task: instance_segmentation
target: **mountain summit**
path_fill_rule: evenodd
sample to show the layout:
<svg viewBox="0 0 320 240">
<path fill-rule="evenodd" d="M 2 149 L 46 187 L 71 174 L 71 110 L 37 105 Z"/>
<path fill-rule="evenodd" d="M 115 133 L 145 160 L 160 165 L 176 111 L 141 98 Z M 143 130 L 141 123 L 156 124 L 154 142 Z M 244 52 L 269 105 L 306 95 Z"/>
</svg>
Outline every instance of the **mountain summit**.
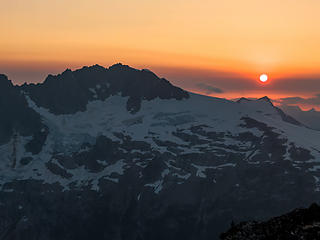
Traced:
<svg viewBox="0 0 320 240">
<path fill-rule="evenodd" d="M 61 74 L 55 76 L 49 75 L 43 83 L 35 84 L 23 85 L 22 88 L 37 105 L 49 109 L 52 113 L 59 114 L 71 114 L 80 111 L 84 111 L 89 101 L 98 100 L 103 101 L 111 96 L 119 94 L 124 97 L 128 97 L 127 104 L 127 108 L 131 113 L 135 113 L 139 111 L 142 100 L 151 100 L 156 98 L 165 99 L 175 99 L 179 100 L 189 97 L 188 93 L 179 88 L 174 86 L 168 81 L 158 77 L 153 73 L 149 71 L 135 69 L 119 63 L 114 65 L 109 68 L 105 68 L 98 65 L 87 67 L 74 71 L 68 69 Z"/>
</svg>

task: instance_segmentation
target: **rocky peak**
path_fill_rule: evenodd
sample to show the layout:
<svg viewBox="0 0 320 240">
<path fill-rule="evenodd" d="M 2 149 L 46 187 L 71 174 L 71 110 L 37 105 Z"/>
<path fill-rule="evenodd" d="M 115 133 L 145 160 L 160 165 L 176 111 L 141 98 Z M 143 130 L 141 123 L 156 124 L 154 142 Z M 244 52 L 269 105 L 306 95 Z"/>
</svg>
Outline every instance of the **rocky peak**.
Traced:
<svg viewBox="0 0 320 240">
<path fill-rule="evenodd" d="M 270 98 L 266 96 L 263 97 L 258 99 L 257 101 L 264 101 L 271 104 L 272 106 L 273 104 Z"/>
<path fill-rule="evenodd" d="M 279 116 L 283 121 L 288 122 L 295 125 L 302 125 L 301 123 L 289 115 L 285 114 L 281 109 L 273 105 L 273 104 L 270 98 L 266 96 L 263 97 L 255 100 L 251 100 L 246 98 L 240 98 L 236 103 L 243 104 L 256 111 L 261 111 L 265 113 L 266 114 L 275 114 Z"/>
<path fill-rule="evenodd" d="M 0 74 L 0 91 L 4 91 L 3 90 L 13 86 L 11 81 L 10 81 L 6 75 L 2 74 Z"/>
<path fill-rule="evenodd" d="M 20 86 L 37 105 L 49 109 L 52 113 L 59 114 L 71 114 L 80 111 L 84 111 L 88 102 L 95 100 L 104 100 L 113 95 L 120 94 L 124 97 L 129 97 L 127 105 L 127 109 L 132 113 L 139 111 L 142 100 L 151 100 L 156 98 L 165 99 L 172 99 L 181 100 L 189 97 L 187 92 L 179 88 L 174 86 L 168 81 L 159 77 L 150 71 L 138 70 L 119 63 L 107 68 L 97 65 L 86 67 L 73 71 L 69 69 L 60 74 L 55 76 L 49 75 L 44 82 L 36 85 L 33 84 Z"/>
<path fill-rule="evenodd" d="M 238 102 L 236 103 L 239 103 L 250 102 L 251 100 L 247 98 L 243 97 L 242 97 L 236 101 Z"/>
<path fill-rule="evenodd" d="M 109 67 L 109 70 L 117 71 L 115 70 L 122 71 L 130 70 L 133 71 L 137 71 L 139 70 L 130 67 L 130 66 L 122 64 L 123 63 L 117 63 Z"/>
</svg>

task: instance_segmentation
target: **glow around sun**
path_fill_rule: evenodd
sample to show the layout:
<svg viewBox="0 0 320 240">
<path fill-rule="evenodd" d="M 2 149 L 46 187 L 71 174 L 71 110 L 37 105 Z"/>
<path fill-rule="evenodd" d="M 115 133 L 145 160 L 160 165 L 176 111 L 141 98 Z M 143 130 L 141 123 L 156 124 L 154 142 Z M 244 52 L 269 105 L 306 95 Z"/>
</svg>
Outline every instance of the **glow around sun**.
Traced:
<svg viewBox="0 0 320 240">
<path fill-rule="evenodd" d="M 268 81 L 268 77 L 267 74 L 261 74 L 260 77 L 260 81 L 263 82 L 263 83 Z"/>
</svg>

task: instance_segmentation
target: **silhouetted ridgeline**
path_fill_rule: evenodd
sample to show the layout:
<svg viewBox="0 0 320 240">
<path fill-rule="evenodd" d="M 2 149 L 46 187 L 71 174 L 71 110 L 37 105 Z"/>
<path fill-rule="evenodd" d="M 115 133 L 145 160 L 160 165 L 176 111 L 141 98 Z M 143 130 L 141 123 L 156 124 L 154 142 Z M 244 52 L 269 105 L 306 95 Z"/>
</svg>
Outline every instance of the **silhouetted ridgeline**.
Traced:
<svg viewBox="0 0 320 240">
<path fill-rule="evenodd" d="M 116 64 L 109 68 L 105 68 L 98 65 L 87 67 L 74 71 L 68 70 L 56 76 L 49 75 L 43 83 L 24 85 L 21 88 L 40 106 L 49 109 L 52 113 L 59 114 L 71 114 L 80 111 L 84 111 L 89 101 L 98 100 L 104 100 L 113 95 L 119 94 L 124 97 L 129 97 L 127 104 L 127 110 L 133 113 L 139 111 L 142 100 L 151 100 L 158 97 L 161 99 L 176 99 L 178 100 L 189 97 L 188 93 L 179 88 L 174 86 L 168 81 L 162 78 L 161 79 L 151 72 L 146 70 L 138 70 L 122 64 Z"/>
</svg>

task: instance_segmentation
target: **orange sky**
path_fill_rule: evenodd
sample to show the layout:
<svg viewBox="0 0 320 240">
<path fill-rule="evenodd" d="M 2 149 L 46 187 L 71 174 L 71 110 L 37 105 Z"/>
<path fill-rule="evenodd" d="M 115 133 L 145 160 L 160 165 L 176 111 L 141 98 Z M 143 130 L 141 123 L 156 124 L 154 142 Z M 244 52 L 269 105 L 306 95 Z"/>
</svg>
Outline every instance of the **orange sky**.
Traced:
<svg viewBox="0 0 320 240">
<path fill-rule="evenodd" d="M 243 81 L 252 81 L 252 89 L 235 91 L 224 85 L 225 96 L 245 95 L 250 96 L 262 92 L 268 95 L 284 96 L 298 94 L 304 96 L 320 93 L 320 87 L 304 91 L 297 89 L 288 92 L 256 85 L 256 80 L 260 73 L 267 72 L 273 81 L 290 78 L 298 79 L 314 78 L 320 75 L 320 1 L 316 0 L 186 0 L 124 0 L 120 1 L 108 0 L 1 0 L 0 72 L 8 74 L 10 78 L 16 82 L 43 80 L 47 73 L 56 73 L 68 67 L 73 68 L 97 63 L 106 66 L 117 62 L 121 62 L 137 67 L 146 67 L 171 80 L 170 77 L 181 86 L 199 91 L 196 86 L 207 72 L 205 83 L 220 87 L 216 77 L 223 76 L 226 82 L 236 79 Z M 182 69 L 196 70 L 192 73 L 202 73 L 200 78 L 192 77 L 193 83 L 184 84 L 184 79 L 188 83 L 191 73 L 186 77 Z"/>
</svg>

